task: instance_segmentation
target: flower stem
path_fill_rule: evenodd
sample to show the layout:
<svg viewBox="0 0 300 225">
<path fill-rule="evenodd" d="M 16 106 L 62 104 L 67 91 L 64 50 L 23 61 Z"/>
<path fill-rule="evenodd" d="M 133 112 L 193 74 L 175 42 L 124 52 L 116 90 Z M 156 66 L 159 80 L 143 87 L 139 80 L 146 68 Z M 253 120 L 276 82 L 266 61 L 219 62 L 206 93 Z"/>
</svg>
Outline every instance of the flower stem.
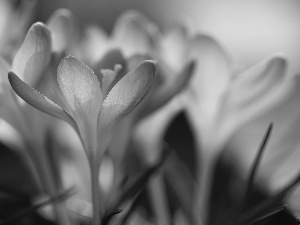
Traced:
<svg viewBox="0 0 300 225">
<path fill-rule="evenodd" d="M 194 213 L 195 217 L 196 218 L 200 219 L 201 223 L 201 225 L 205 225 L 209 224 L 210 202 L 212 188 L 214 171 L 217 161 L 217 156 L 214 154 L 203 154 L 200 158 L 199 162 L 198 179 L 198 186 L 199 190 L 198 192 L 195 200 L 196 200 L 194 209 L 195 209 Z"/>
<path fill-rule="evenodd" d="M 163 184 L 163 180 L 160 174 L 155 175 L 157 176 L 152 177 L 152 178 L 149 183 L 149 189 L 151 197 L 151 200 L 153 208 L 157 221 L 156 221 L 158 225 L 166 225 L 171 224 L 170 214 L 168 204 L 166 197 L 166 192 L 165 188 Z"/>
<path fill-rule="evenodd" d="M 101 224 L 100 211 L 100 197 L 99 178 L 99 171 L 100 169 L 97 163 L 93 163 L 95 162 L 92 160 L 90 160 L 91 179 L 92 187 L 92 193 L 93 211 L 93 225 L 99 225 Z"/>
</svg>

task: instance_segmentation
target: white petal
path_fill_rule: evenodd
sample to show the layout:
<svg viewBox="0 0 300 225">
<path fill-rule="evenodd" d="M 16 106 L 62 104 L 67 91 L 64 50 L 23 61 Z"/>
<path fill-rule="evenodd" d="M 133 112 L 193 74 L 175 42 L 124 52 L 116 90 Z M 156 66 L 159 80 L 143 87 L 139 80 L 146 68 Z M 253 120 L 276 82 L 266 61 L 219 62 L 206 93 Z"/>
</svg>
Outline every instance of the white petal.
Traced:
<svg viewBox="0 0 300 225">
<path fill-rule="evenodd" d="M 50 61 L 51 55 L 51 35 L 49 29 L 42 23 L 38 22 L 33 24 L 29 30 L 21 47 L 14 58 L 12 65 L 12 71 L 20 76 L 21 79 L 26 81 L 30 86 L 34 86 L 43 72 L 47 67 Z"/>
<path fill-rule="evenodd" d="M 146 62 L 141 63 L 138 67 L 131 71 L 120 80 L 112 89 L 107 96 L 103 103 L 102 108 L 100 112 L 99 120 L 100 126 L 106 126 L 115 124 L 119 119 L 123 117 L 131 111 L 134 107 L 140 103 L 147 94 L 152 86 L 154 80 L 155 74 L 155 66 L 153 62 L 149 61 L 144 61 Z"/>
<path fill-rule="evenodd" d="M 28 85 L 24 82 L 13 72 L 9 72 L 8 77 L 9 77 L 9 81 L 14 91 L 26 102 L 32 106 L 40 110 L 45 113 L 46 113 L 55 117 L 66 121 L 67 122 L 76 129 L 76 127 L 72 118 L 58 105 L 39 92 Z"/>
</svg>

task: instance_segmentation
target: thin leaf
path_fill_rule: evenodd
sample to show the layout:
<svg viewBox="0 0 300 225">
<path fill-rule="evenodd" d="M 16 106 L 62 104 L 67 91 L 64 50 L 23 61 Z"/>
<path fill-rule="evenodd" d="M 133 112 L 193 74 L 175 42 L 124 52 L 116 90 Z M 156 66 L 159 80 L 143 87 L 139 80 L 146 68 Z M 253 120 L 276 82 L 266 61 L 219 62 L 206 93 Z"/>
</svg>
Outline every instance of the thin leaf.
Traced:
<svg viewBox="0 0 300 225">
<path fill-rule="evenodd" d="M 142 190 L 145 186 L 151 177 L 165 164 L 167 159 L 170 154 L 170 148 L 166 143 L 165 145 L 160 158 L 158 162 L 153 166 L 148 169 L 138 178 L 130 184 L 128 186 L 120 195 L 116 197 L 115 201 L 113 201 L 113 202 L 109 208 L 111 212 L 112 211 L 118 208 L 126 201 L 133 196 L 134 196 Z"/>
<path fill-rule="evenodd" d="M 129 209 L 126 210 L 126 213 L 121 220 L 120 224 L 125 225 L 130 218 L 131 216 L 135 211 L 137 207 L 143 196 L 142 193 L 143 193 L 141 190 L 131 204 L 129 208 Z"/>
<path fill-rule="evenodd" d="M 242 225 L 251 225 L 257 223 L 270 217 L 280 212 L 281 212 L 286 209 L 286 205 L 282 205 L 282 206 L 277 207 L 273 209 L 268 212 L 265 213 L 261 216 L 255 219 L 244 224 Z"/>
<path fill-rule="evenodd" d="M 36 211 L 40 208 L 47 205 L 52 203 L 56 201 L 63 201 L 68 198 L 73 194 L 73 189 L 70 189 L 57 196 L 44 201 L 29 208 L 27 208 L 16 213 L 11 217 L 1 222 L 0 221 L 0 225 L 3 225 L 10 224 L 22 218 L 23 217 L 35 212 Z"/>
<path fill-rule="evenodd" d="M 103 219 L 101 224 L 104 225 L 110 224 L 109 223 L 113 217 L 114 216 L 122 212 L 124 210 L 116 210 L 106 216 L 103 218 L 105 219 Z"/>
<path fill-rule="evenodd" d="M 245 193 L 245 197 L 242 204 L 242 210 L 245 209 L 246 204 L 248 203 L 251 197 L 251 193 L 253 189 L 254 181 L 255 176 L 257 172 L 259 164 L 262 159 L 262 155 L 265 149 L 266 149 L 266 145 L 270 137 L 272 131 L 273 125 L 273 123 L 271 123 L 268 128 L 266 133 L 261 144 L 258 152 L 255 159 L 251 169 L 247 185 L 247 188 Z"/>
<path fill-rule="evenodd" d="M 250 221 L 254 220 L 262 215 L 266 214 L 266 212 L 271 212 L 269 211 L 273 209 L 281 206 L 283 201 L 283 200 L 287 195 L 300 181 L 300 172 L 285 188 L 275 195 L 269 198 L 251 209 L 243 214 L 240 220 L 236 223 L 234 224 L 241 225 L 249 221 Z"/>
</svg>

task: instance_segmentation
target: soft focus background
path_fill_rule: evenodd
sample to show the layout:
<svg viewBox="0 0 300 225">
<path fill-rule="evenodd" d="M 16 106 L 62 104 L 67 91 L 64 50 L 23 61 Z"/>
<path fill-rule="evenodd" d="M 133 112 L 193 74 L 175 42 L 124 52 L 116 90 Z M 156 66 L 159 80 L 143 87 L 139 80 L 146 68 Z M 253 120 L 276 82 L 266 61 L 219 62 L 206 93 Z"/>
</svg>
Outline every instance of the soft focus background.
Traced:
<svg viewBox="0 0 300 225">
<path fill-rule="evenodd" d="M 120 1 L 112 0 L 99 1 L 93 0 L 54 0 L 50 1 L 44 0 L 38 0 L 37 18 L 42 21 L 46 21 L 54 10 L 58 8 L 63 7 L 70 9 L 78 19 L 81 24 L 89 22 L 96 22 L 109 32 L 112 28 L 115 20 L 124 10 L 133 8 L 141 11 L 151 19 L 159 24 L 162 28 L 176 20 L 180 20 L 184 19 L 190 21 L 192 30 L 204 32 L 210 34 L 220 41 L 232 54 L 235 60 L 242 66 L 248 66 L 275 53 L 281 52 L 287 55 L 290 63 L 289 70 L 289 74 L 300 73 L 300 46 L 299 42 L 300 38 L 300 2 L 297 0 L 254 0 L 250 1 L 230 0 L 156 0 L 149 1 L 131 0 L 124 0 Z"/>
</svg>

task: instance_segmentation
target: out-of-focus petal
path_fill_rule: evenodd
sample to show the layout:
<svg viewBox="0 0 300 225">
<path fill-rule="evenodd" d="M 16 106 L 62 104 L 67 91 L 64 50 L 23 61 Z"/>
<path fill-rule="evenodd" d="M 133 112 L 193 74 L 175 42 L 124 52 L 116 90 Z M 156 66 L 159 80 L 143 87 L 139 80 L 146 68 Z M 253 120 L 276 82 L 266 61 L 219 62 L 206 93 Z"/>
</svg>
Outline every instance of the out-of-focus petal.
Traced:
<svg viewBox="0 0 300 225">
<path fill-rule="evenodd" d="M 153 112 L 166 104 L 175 96 L 183 90 L 188 84 L 193 73 L 194 67 L 195 67 L 195 63 L 193 62 L 189 62 L 184 68 L 181 72 L 172 79 L 168 79 L 166 80 L 156 88 L 152 88 L 150 91 L 149 95 L 147 96 L 145 101 L 141 103 L 141 107 L 142 105 L 143 107 L 140 114 L 139 117 L 143 116 L 143 117 Z"/>
<path fill-rule="evenodd" d="M 85 29 L 84 31 L 83 38 L 80 43 L 79 53 L 78 53 L 81 57 L 81 58 L 86 60 L 87 62 L 94 63 L 98 61 L 105 53 L 110 46 L 110 44 L 108 41 L 108 37 L 106 33 L 99 26 L 95 25 L 88 25 Z"/>
<path fill-rule="evenodd" d="M 162 36 L 160 39 L 159 45 L 159 49 L 158 49 L 160 57 L 163 61 L 165 63 L 171 68 L 175 71 L 178 72 L 180 71 L 186 62 L 187 49 L 189 42 L 189 34 L 187 28 L 188 27 L 183 24 L 176 24 L 176 25 L 172 27 L 164 34 Z"/>
<path fill-rule="evenodd" d="M 114 28 L 112 37 L 115 42 L 115 45 L 120 48 L 123 52 L 125 56 L 130 56 L 134 54 L 146 54 L 153 50 L 152 49 L 154 40 L 153 40 L 158 28 L 144 16 L 138 12 L 134 11 L 127 11 L 119 17 L 116 23 Z"/>
<path fill-rule="evenodd" d="M 72 13 L 67 9 L 58 9 L 58 10 L 54 12 L 52 16 L 48 19 L 47 24 L 47 25 L 51 31 L 52 37 L 52 48 L 54 52 L 60 52 L 64 51 L 69 50 L 71 43 L 72 45 L 72 40 L 74 40 L 74 35 L 76 38 L 78 28 L 74 17 Z"/>
<path fill-rule="evenodd" d="M 147 60 L 154 60 L 153 57 L 152 57 L 148 54 L 135 54 L 131 56 L 130 56 L 127 61 L 127 66 L 129 71 L 133 70 L 135 68 L 141 63 Z"/>
<path fill-rule="evenodd" d="M 10 71 L 8 74 L 9 81 L 14 91 L 26 102 L 36 108 L 48 114 L 60 119 L 64 120 L 74 127 L 76 127 L 73 120 L 68 113 L 64 111 L 61 107 L 36 90 L 31 87 L 21 80 L 14 72 Z"/>
<path fill-rule="evenodd" d="M 51 35 L 49 29 L 42 23 L 38 22 L 33 24 L 29 30 L 21 47 L 18 52 L 17 52 L 12 64 L 12 71 L 20 76 L 21 79 L 26 81 L 30 86 L 34 86 L 38 80 L 41 74 L 49 64 L 51 56 Z"/>
<path fill-rule="evenodd" d="M 131 71 L 120 80 L 112 89 L 107 96 L 103 103 L 100 113 L 98 122 L 102 125 L 106 126 L 115 124 L 119 119 L 123 117 L 132 110 L 136 106 L 140 103 L 147 94 L 152 86 L 155 76 L 155 64 L 151 61 L 146 61 L 141 63 L 138 67 Z"/>
<path fill-rule="evenodd" d="M 286 60 L 280 56 L 276 56 L 253 67 L 236 77 L 230 84 L 226 90 L 220 111 L 219 117 L 216 123 L 221 136 L 225 139 L 230 136 L 233 132 L 247 122 L 256 117 L 271 109 L 285 99 L 292 89 L 293 84 L 292 79 L 285 77 L 286 67 Z"/>
<path fill-rule="evenodd" d="M 221 98 L 230 79 L 230 59 L 228 55 L 218 42 L 209 36 L 202 35 L 198 35 L 190 42 L 189 51 L 189 59 L 193 60 L 196 64 L 193 76 L 190 83 L 190 96 L 186 99 L 190 101 L 188 105 L 189 111 L 191 115 L 201 128 L 206 129 L 211 126 L 219 109 L 220 102 Z"/>
<path fill-rule="evenodd" d="M 11 125 L 17 130 L 18 130 L 20 133 L 22 129 L 22 125 L 19 120 L 21 116 L 21 112 L 19 110 L 15 97 L 16 97 L 11 89 L 8 79 L 7 75 L 9 71 L 9 66 L 7 62 L 3 59 L 0 56 L 0 117 L 10 124 Z"/>
<path fill-rule="evenodd" d="M 145 157 L 150 164 L 156 163 L 160 154 L 163 139 L 163 135 L 165 134 L 167 128 L 171 121 L 179 111 L 183 109 L 183 105 L 179 98 L 175 97 L 169 102 L 147 117 L 139 122 L 135 128 L 135 132 L 133 136 L 135 142 L 139 144 L 143 150 Z"/>
<path fill-rule="evenodd" d="M 63 59 L 59 65 L 57 72 L 57 78 L 60 89 L 68 105 L 67 110 L 69 114 L 73 117 L 77 124 L 82 137 L 91 138 L 93 135 L 90 133 L 96 133 L 96 124 L 99 111 L 101 107 L 102 99 L 102 95 L 100 85 L 94 72 L 87 66 L 74 57 L 68 56 Z M 92 143 L 88 141 L 85 143 Z"/>
<path fill-rule="evenodd" d="M 1 87 L 0 92 L 4 91 L 3 90 L 4 86 L 9 84 L 7 76 L 10 67 L 8 63 L 1 57 L 0 58 L 0 89 Z"/>
</svg>

